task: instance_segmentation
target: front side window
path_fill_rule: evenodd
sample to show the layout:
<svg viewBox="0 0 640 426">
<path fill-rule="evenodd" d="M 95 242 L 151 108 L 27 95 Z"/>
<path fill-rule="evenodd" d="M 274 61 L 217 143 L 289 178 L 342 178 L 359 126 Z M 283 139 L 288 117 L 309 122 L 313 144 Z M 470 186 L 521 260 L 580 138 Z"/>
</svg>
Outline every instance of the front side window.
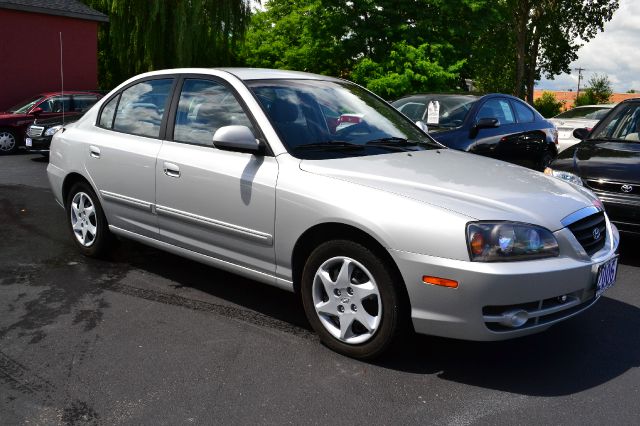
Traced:
<svg viewBox="0 0 640 426">
<path fill-rule="evenodd" d="M 630 103 L 628 104 L 623 104 L 616 108 L 616 111 L 598 124 L 598 126 L 594 129 L 590 139 L 605 139 L 620 140 L 634 142 L 640 141 L 640 103 Z"/>
<path fill-rule="evenodd" d="M 136 135 L 159 138 L 160 126 L 165 112 L 167 99 L 174 79 L 158 79 L 156 80 L 148 80 L 134 85 L 124 90 L 120 96 L 120 100 L 118 104 L 113 123 L 113 130 Z"/>
<path fill-rule="evenodd" d="M 257 80 L 247 82 L 290 154 L 298 158 L 316 159 L 371 155 L 410 150 L 443 148 L 420 130 L 400 112 L 364 89 L 346 82 L 317 80 Z"/>
<path fill-rule="evenodd" d="M 68 112 L 70 107 L 70 96 L 55 96 L 45 100 L 37 106 L 42 109 L 43 112 L 52 113 L 57 113 Z"/>
<path fill-rule="evenodd" d="M 498 119 L 501 125 L 512 124 L 516 121 L 508 101 L 505 99 L 490 99 L 483 104 L 477 116 L 478 119 L 489 118 L 494 118 Z"/>
<path fill-rule="evenodd" d="M 211 146 L 215 132 L 221 127 L 232 125 L 239 125 L 248 126 L 253 132 L 253 126 L 242 107 L 229 88 L 222 84 L 213 80 L 197 79 L 186 79 L 181 91 L 174 130 L 173 139 L 176 141 Z"/>
</svg>

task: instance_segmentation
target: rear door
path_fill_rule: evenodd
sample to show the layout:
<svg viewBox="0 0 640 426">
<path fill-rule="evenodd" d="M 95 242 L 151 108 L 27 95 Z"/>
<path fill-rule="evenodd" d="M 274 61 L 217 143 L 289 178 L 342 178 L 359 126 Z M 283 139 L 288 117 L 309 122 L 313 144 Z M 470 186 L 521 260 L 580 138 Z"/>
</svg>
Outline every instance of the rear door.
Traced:
<svg viewBox="0 0 640 426">
<path fill-rule="evenodd" d="M 156 159 L 162 143 L 160 138 L 166 116 L 175 78 L 169 76 L 162 76 L 135 82 L 114 96 L 103 105 L 98 117 L 98 127 L 89 134 L 83 147 L 86 168 L 102 200 L 109 224 L 145 236 L 158 237 L 157 219 L 152 210 L 155 199 L 155 173 Z"/>
<path fill-rule="evenodd" d="M 161 148 L 156 166 L 156 203 L 161 239 L 166 242 L 231 263 L 271 275 L 275 273 L 274 231 L 275 209 L 275 190 L 279 167 L 274 156 L 217 149 L 212 144 L 214 132 L 221 127 L 231 125 L 247 126 L 257 138 L 260 132 L 236 91 L 223 80 L 210 76 L 192 76 L 183 79 L 172 109 L 174 118 L 168 126 L 167 137 Z"/>
</svg>

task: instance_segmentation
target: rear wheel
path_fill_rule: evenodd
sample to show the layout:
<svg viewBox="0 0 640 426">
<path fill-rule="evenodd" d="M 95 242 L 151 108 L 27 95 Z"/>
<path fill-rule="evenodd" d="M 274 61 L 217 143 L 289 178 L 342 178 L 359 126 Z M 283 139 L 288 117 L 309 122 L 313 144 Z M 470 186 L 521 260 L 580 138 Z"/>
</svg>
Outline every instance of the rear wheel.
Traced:
<svg viewBox="0 0 640 426">
<path fill-rule="evenodd" d="M 324 344 L 335 351 L 355 358 L 370 359 L 381 355 L 405 329 L 406 311 L 393 272 L 382 258 L 366 247 L 353 241 L 336 240 L 324 243 L 312 252 L 303 270 L 301 291 L 305 312 L 312 326 Z"/>
<path fill-rule="evenodd" d="M 8 154 L 16 152 L 18 148 L 18 139 L 14 132 L 10 130 L 6 129 L 0 129 L 0 154 Z"/>
<path fill-rule="evenodd" d="M 108 225 L 98 198 L 92 188 L 86 182 L 79 182 L 74 185 L 68 195 L 66 205 L 69 229 L 76 245 L 84 255 L 95 257 L 100 257 L 107 253 L 108 249 L 111 244 L 112 236 L 108 228 Z"/>
</svg>

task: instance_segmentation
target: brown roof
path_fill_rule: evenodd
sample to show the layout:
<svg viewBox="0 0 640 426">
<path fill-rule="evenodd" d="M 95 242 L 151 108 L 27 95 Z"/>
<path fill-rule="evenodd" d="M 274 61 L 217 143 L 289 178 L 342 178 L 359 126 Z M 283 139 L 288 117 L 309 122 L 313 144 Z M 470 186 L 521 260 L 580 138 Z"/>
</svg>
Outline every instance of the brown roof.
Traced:
<svg viewBox="0 0 640 426">
<path fill-rule="evenodd" d="M 541 90 L 534 90 L 534 100 L 542 96 L 542 92 L 549 92 L 553 93 L 558 101 L 565 101 L 565 109 L 573 108 L 576 96 L 576 92 L 572 91 L 563 91 Z M 626 99 L 639 98 L 640 94 L 636 93 L 614 93 L 610 98 L 609 103 L 618 103 Z"/>
<path fill-rule="evenodd" d="M 102 22 L 108 22 L 108 17 L 104 14 L 95 10 L 76 0 L 0 0 L 0 8 L 52 15 Z"/>
</svg>

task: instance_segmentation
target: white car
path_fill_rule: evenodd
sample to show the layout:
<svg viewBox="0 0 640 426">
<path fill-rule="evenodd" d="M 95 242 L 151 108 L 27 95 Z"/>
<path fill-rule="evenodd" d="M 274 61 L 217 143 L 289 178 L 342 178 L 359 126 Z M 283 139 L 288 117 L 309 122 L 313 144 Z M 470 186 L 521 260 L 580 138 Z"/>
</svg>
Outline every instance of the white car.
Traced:
<svg viewBox="0 0 640 426">
<path fill-rule="evenodd" d="M 573 131 L 578 128 L 585 128 L 592 129 L 616 104 L 603 104 L 601 105 L 595 105 L 579 106 L 559 114 L 548 120 L 555 125 L 558 130 L 558 153 L 581 141 L 573 136 Z"/>
</svg>

